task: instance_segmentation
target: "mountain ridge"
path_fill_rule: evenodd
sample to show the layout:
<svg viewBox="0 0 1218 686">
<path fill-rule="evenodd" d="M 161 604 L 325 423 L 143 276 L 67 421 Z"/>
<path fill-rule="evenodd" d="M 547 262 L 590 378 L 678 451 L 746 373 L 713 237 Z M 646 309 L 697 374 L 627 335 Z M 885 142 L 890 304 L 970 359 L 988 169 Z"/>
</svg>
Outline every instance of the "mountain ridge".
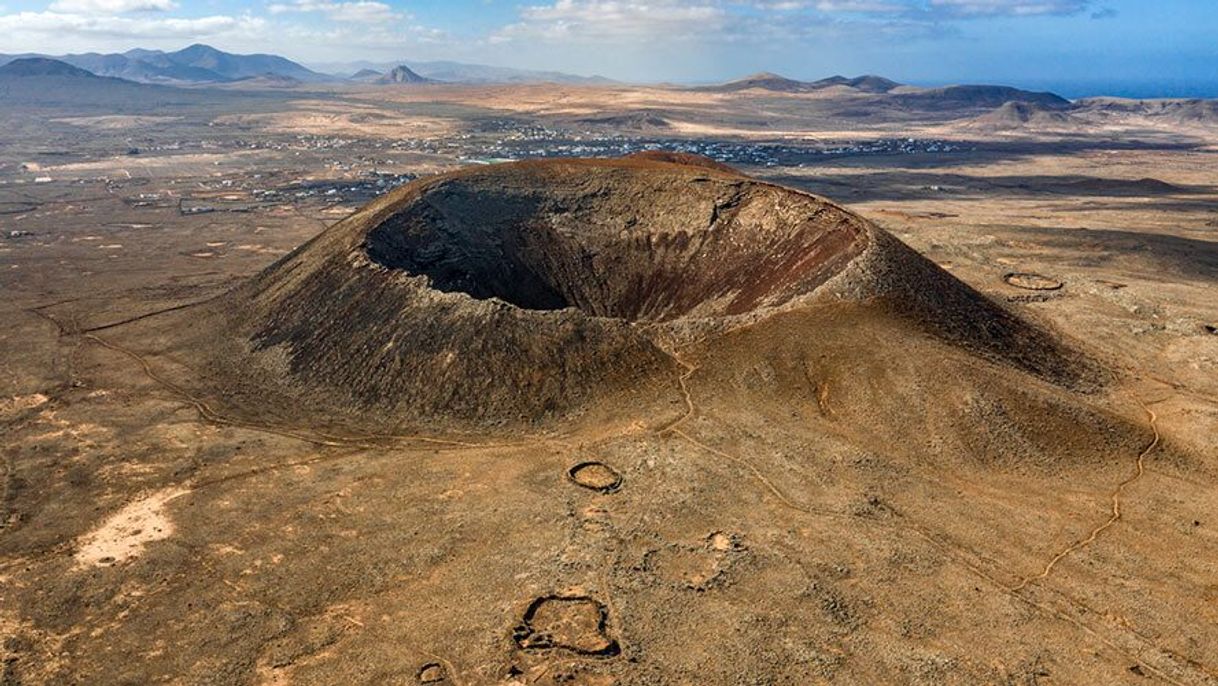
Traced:
<svg viewBox="0 0 1218 686">
<path fill-rule="evenodd" d="M 31 77 L 45 77 L 49 76 L 98 79 L 97 75 L 87 70 L 76 67 L 65 62 L 48 58 L 36 57 L 29 57 L 25 58 L 19 58 L 0 66 L 0 76 Z"/>
<path fill-rule="evenodd" d="M 40 57 L 21 57 L 0 62 L 0 101 L 6 106 L 15 108 L 36 107 L 67 108 L 74 111 L 113 114 L 141 112 L 163 108 L 225 102 L 231 105 L 237 95 L 212 88 L 185 88 L 167 84 L 139 82 L 111 76 L 101 76 L 63 61 Z M 260 76 L 231 82 L 241 84 L 268 78 Z M 273 76 L 278 81 L 289 77 Z"/>
<path fill-rule="evenodd" d="M 56 60 L 101 76 L 119 78 L 142 83 L 179 84 L 222 83 L 267 75 L 293 78 L 305 82 L 327 81 L 332 78 L 277 55 L 265 54 L 240 54 L 228 53 L 206 45 L 197 43 L 174 52 L 136 48 L 123 53 L 87 53 L 60 55 L 30 53 L 18 55 L 0 55 L 0 62 L 7 62 L 17 59 L 35 58 Z"/>
<path fill-rule="evenodd" d="M 843 86 L 869 93 L 887 93 L 903 85 L 899 83 L 883 77 L 868 74 L 850 78 L 840 75 L 836 75 L 815 81 L 803 81 L 789 78 L 773 72 L 760 72 L 719 84 L 695 87 L 693 90 L 705 92 L 736 92 L 752 89 L 768 90 L 777 92 L 806 93 L 818 91 L 837 86 Z"/>
<path fill-rule="evenodd" d="M 494 84 L 555 83 L 571 85 L 610 85 L 618 82 L 602 76 L 584 76 L 549 70 L 532 70 L 446 60 L 424 61 L 400 60 L 395 62 L 356 61 L 345 63 L 330 63 L 315 65 L 318 70 L 344 78 L 360 80 L 354 75 L 370 71 L 384 73 L 399 65 L 406 66 L 423 77 L 445 82 L 475 84 Z"/>
</svg>

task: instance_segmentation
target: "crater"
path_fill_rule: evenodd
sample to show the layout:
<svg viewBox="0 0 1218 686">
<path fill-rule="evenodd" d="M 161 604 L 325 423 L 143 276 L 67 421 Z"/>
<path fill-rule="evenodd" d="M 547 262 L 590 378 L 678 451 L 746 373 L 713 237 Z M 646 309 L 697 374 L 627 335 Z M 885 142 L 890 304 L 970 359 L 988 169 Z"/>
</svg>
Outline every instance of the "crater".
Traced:
<svg viewBox="0 0 1218 686">
<path fill-rule="evenodd" d="M 661 397 L 681 403 L 673 379 L 684 371 L 668 350 L 671 345 L 712 337 L 739 326 L 828 307 L 852 307 L 1053 380 L 1072 384 L 1089 369 L 1050 334 L 1024 322 L 857 215 L 817 196 L 748 177 L 709 160 L 671 153 L 622 158 L 542 160 L 467 168 L 413 182 L 377 199 L 223 296 L 183 315 L 189 325 L 174 327 L 175 345 L 201 359 L 200 393 L 222 397 L 242 415 L 287 417 L 338 432 L 407 433 L 535 425 L 647 406 Z"/>
<path fill-rule="evenodd" d="M 431 289 L 485 300 L 494 298 L 526 310 L 578 309 L 591 316 L 637 321 L 665 321 L 688 316 L 708 317 L 743 314 L 762 307 L 779 305 L 822 284 L 862 247 L 860 224 L 847 214 L 812 196 L 712 168 L 641 169 L 655 160 L 637 160 L 632 164 L 601 164 L 562 174 L 551 165 L 520 165 L 511 174 L 469 173 L 436 183 L 369 232 L 364 246 L 367 256 L 379 266 L 426 279 Z"/>
</svg>

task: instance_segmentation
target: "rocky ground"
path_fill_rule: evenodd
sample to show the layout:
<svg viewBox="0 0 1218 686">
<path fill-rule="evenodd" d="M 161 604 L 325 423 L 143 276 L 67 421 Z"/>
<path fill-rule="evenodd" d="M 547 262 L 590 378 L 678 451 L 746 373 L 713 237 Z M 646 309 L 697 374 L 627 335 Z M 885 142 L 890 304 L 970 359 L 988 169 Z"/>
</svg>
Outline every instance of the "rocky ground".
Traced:
<svg viewBox="0 0 1218 686">
<path fill-rule="evenodd" d="M 1213 154 L 1205 149 L 1131 150 L 1098 146 L 1054 153 L 1035 145 L 1020 153 L 848 160 L 807 169 L 748 169 L 760 178 L 828 195 L 898 236 L 952 274 L 1099 365 L 1087 384 L 1047 378 L 944 337 L 884 302 L 818 305 L 669 345 L 647 394 L 609 397 L 574 416 L 474 430 L 451 426 L 348 430 L 341 417 L 304 423 L 281 405 L 262 412 L 190 384 L 208 371 L 176 344 L 192 325 L 189 305 L 225 293 L 351 211 L 316 198 L 235 212 L 183 216 L 173 204 L 137 206 L 139 193 L 165 193 L 210 179 L 201 166 L 170 167 L 128 185 L 85 180 L 3 187 L 0 252 L 3 446 L 0 618 L 5 683 L 803 684 L 810 683 L 1218 683 L 1218 522 L 1213 521 L 1218 398 L 1213 368 L 1218 355 Z"/>
</svg>

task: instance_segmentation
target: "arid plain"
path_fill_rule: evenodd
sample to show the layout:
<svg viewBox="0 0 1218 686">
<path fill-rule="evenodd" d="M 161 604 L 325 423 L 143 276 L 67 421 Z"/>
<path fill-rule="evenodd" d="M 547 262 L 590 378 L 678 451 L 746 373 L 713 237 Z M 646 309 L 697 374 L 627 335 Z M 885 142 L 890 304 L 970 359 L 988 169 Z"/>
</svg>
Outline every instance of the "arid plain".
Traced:
<svg viewBox="0 0 1218 686">
<path fill-rule="evenodd" d="M 1088 101 L 1063 114 L 989 103 L 914 107 L 850 87 L 813 92 L 537 85 L 296 87 L 196 91 L 180 102 L 59 103 L 51 93 L 0 110 L 0 249 L 3 476 L 0 505 L 0 619 L 4 684 L 118 683 L 259 684 L 1218 684 L 1218 118 L 1189 104 Z M 899 296 L 832 300 L 686 325 L 637 305 L 620 329 L 577 331 L 602 347 L 553 373 L 589 380 L 554 390 L 512 364 L 513 350 L 545 361 L 549 337 L 572 336 L 567 320 L 504 344 L 464 300 L 443 311 L 497 367 L 457 378 L 444 361 L 409 387 L 422 403 L 453 394 L 475 419 L 435 419 L 327 397 L 318 387 L 260 390 L 262 378 L 295 362 L 243 358 L 246 327 L 266 338 L 313 325 L 287 280 L 314 267 L 325 240 L 288 254 L 396 186 L 469 166 L 532 157 L 614 157 L 653 149 L 706 155 L 752 178 L 658 160 L 589 167 L 605 175 L 603 198 L 625 188 L 662 223 L 704 200 L 621 178 L 646 171 L 688 189 L 744 189 L 781 209 L 788 200 L 770 184 L 825 197 L 898 238 L 965 285 L 934 275 L 901 280 Z M 353 342 L 317 353 L 343 369 L 382 354 L 367 317 L 386 311 L 377 291 L 356 297 L 333 288 L 359 330 L 323 332 Z M 464 217 L 465 206 L 418 190 L 442 214 Z M 557 399 L 547 406 L 511 403 L 535 390 Z M 547 202 L 583 217 L 570 192 Z M 497 181 L 457 175 L 480 190 Z"/>
</svg>

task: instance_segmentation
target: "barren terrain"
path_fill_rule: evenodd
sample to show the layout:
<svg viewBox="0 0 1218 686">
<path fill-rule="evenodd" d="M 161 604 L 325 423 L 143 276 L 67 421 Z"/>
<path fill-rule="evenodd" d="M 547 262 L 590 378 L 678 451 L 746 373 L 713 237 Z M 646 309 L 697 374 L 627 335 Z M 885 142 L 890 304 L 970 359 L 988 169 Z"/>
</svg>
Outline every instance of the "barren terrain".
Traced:
<svg viewBox="0 0 1218 686">
<path fill-rule="evenodd" d="M 144 112 L 44 104 L 0 107 L 0 322 L 0 469 L 0 683 L 349 684 L 1218 684 L 1218 153 L 1218 128 L 1112 102 L 1060 117 L 884 114 L 863 122 L 846 111 L 872 95 L 546 86 L 299 87 L 267 93 L 211 93 Z M 466 257 L 489 247 L 445 230 L 480 226 L 503 167 L 479 167 L 454 191 L 437 174 L 507 158 L 616 156 L 653 148 L 701 153 L 741 171 L 674 165 L 668 157 L 635 163 L 653 177 L 624 183 L 601 163 L 568 163 L 563 189 L 536 201 L 534 176 L 512 178 L 537 207 L 501 227 L 545 227 L 554 240 L 511 255 L 546 255 L 546 286 L 518 292 Z M 701 264 L 677 247 L 645 243 L 649 233 L 783 226 L 797 214 L 810 228 L 781 237 L 840 257 L 760 288 L 774 266 L 726 247 Z M 845 243 L 814 243 L 827 211 L 874 237 L 890 264 L 919 264 L 908 279 L 864 270 Z M 449 190 L 424 197 L 442 218 L 372 224 L 355 211 L 396 213 L 432 183 Z M 657 291 L 614 291 L 679 264 L 697 267 Z M 583 164 L 611 179 L 582 195 Z M 587 290 L 564 290 L 572 273 L 600 275 Z M 562 242 L 593 226 L 605 243 Z M 577 246 L 601 272 L 576 269 Z M 639 255 L 660 255 L 632 282 Z M 928 259 L 901 252 L 890 233 Z"/>
</svg>

